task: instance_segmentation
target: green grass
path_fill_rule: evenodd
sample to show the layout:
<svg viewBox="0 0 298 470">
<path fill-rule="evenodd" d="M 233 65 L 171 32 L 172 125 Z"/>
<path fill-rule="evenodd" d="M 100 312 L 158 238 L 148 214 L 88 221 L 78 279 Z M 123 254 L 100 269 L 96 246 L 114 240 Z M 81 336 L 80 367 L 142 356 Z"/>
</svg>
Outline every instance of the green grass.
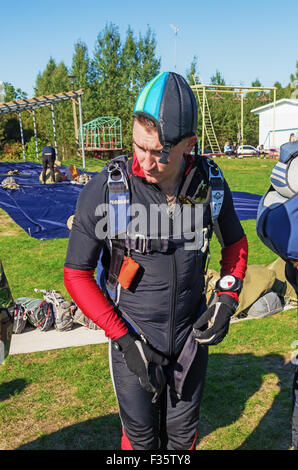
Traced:
<svg viewBox="0 0 298 470">
<path fill-rule="evenodd" d="M 120 445 L 121 424 L 118 415 L 118 408 L 109 373 L 107 343 L 28 354 L 10 355 L 0 369 L 0 449 L 118 449 Z M 292 309 L 264 319 L 245 321 L 231 324 L 229 333 L 222 343 L 215 347 L 211 347 L 205 388 L 202 402 L 198 449 L 289 449 L 291 444 L 290 416 L 291 410 L 291 385 L 294 369 L 290 362 L 292 342 L 297 339 L 297 322 L 296 311 Z M 34 288 L 58 289 L 69 299 L 64 287 L 62 273 L 68 239 L 40 241 L 31 238 L 8 217 L 4 211 L 0 211 L 0 254 L 13 296 L 35 296 Z M 221 158 L 218 161 L 232 190 L 263 194 L 268 186 L 269 176 L 275 160 L 244 159 L 240 160 Z M 255 220 L 242 222 L 249 241 L 249 264 L 268 264 L 276 258 L 259 240 L 255 231 Z M 219 270 L 220 247 L 215 237 L 212 241 L 211 268 Z M 104 162 L 87 159 L 87 170 L 98 171 Z M 63 162 L 63 164 L 75 163 L 80 168 L 80 161 Z"/>
</svg>

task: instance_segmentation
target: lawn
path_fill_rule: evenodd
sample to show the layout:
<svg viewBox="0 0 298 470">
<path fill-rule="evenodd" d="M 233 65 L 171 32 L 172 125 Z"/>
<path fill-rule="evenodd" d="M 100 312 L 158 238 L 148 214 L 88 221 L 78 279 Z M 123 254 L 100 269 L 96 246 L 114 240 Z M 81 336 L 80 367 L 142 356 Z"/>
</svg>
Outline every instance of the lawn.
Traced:
<svg viewBox="0 0 298 470">
<path fill-rule="evenodd" d="M 119 449 L 121 429 L 117 404 L 109 374 L 107 344 L 74 347 L 30 354 L 10 355 L 0 369 L 0 449 Z M 223 449 L 289 449 L 291 445 L 291 384 L 293 377 L 293 366 L 290 361 L 293 341 L 297 339 L 297 311 L 292 309 L 264 319 L 243 321 L 231 324 L 229 333 L 222 343 L 210 349 L 209 365 L 201 409 L 198 450 Z M 67 244 L 67 239 L 40 241 L 31 238 L 7 216 L 5 212 L 0 210 L 0 254 L 13 296 L 35 296 L 33 288 L 58 289 L 69 299 L 63 284 L 62 273 Z M 238 160 L 224 158 L 217 159 L 232 190 L 263 194 L 268 186 L 270 172 L 277 160 L 259 160 L 255 158 Z M 258 239 L 255 232 L 255 220 L 242 222 L 249 241 L 249 264 L 268 264 L 276 258 Z M 219 243 L 215 238 L 212 242 L 211 268 L 218 270 L 220 251 Z M 87 170 L 98 171 L 103 162 L 87 159 Z M 76 163 L 80 167 L 80 161 L 71 161 L 62 164 Z"/>
</svg>

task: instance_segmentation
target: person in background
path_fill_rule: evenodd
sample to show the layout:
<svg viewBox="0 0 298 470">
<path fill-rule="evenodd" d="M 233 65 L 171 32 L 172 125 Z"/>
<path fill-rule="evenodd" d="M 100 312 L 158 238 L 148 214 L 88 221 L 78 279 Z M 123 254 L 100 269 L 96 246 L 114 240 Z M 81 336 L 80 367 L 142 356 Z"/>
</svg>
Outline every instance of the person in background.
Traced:
<svg viewBox="0 0 298 470">
<path fill-rule="evenodd" d="M 46 180 L 46 176 L 47 168 L 49 165 L 50 172 L 53 182 L 55 182 L 55 180 L 54 163 L 56 159 L 56 155 L 55 150 L 52 146 L 53 145 L 49 144 L 43 148 L 42 153 L 42 183 L 45 184 Z"/>
<path fill-rule="evenodd" d="M 238 147 L 236 142 L 234 142 L 232 146 L 231 154 L 234 156 L 237 156 L 237 151 Z"/>
<path fill-rule="evenodd" d="M 229 156 L 231 155 L 231 147 L 229 142 L 226 142 L 224 146 L 224 153 Z"/>
<path fill-rule="evenodd" d="M 289 142 L 291 142 L 295 141 L 295 134 L 293 133 L 291 133 L 289 138 Z"/>
<path fill-rule="evenodd" d="M 265 155 L 264 146 L 261 144 L 257 146 L 257 148 L 258 156 L 262 156 L 265 157 Z"/>
</svg>

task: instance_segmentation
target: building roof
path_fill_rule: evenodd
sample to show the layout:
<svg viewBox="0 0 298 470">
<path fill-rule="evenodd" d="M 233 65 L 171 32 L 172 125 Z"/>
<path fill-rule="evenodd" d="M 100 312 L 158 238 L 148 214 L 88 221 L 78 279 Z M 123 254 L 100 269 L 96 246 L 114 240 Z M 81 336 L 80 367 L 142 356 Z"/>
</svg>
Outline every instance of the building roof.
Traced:
<svg viewBox="0 0 298 470">
<path fill-rule="evenodd" d="M 0 103 L 0 114 L 6 114 L 16 112 L 20 112 L 24 111 L 38 108 L 46 106 L 71 99 L 80 96 L 84 93 L 84 89 L 79 89 L 81 90 L 60 93 L 26 99 L 16 100 L 5 103 Z"/>
<path fill-rule="evenodd" d="M 281 99 L 275 102 L 275 106 L 280 106 L 284 104 L 291 104 L 297 106 L 298 106 L 298 99 L 289 99 L 283 98 L 285 99 Z M 252 113 L 254 113 L 258 114 L 271 108 L 274 106 L 274 102 L 272 102 L 270 103 L 265 105 L 251 110 Z"/>
</svg>

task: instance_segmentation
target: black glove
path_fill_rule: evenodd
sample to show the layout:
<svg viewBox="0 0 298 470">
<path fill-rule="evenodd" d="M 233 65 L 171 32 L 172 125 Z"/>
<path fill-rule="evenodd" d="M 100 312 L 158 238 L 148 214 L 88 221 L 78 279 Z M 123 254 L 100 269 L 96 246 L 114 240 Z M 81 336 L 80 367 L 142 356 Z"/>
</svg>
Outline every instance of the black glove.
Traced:
<svg viewBox="0 0 298 470">
<path fill-rule="evenodd" d="M 129 333 L 126 334 L 114 341 L 115 347 L 121 351 L 122 351 L 124 358 L 128 368 L 139 377 L 139 380 L 142 387 L 149 392 L 155 393 L 154 401 L 155 403 L 157 397 L 161 392 L 165 384 L 166 380 L 162 367 L 168 364 L 169 362 L 166 358 L 152 349 L 149 345 L 134 337 Z"/>
<path fill-rule="evenodd" d="M 211 345 L 216 345 L 222 341 L 228 332 L 230 320 L 231 316 L 235 313 L 238 304 L 230 295 L 223 294 L 219 297 L 219 301 L 206 310 L 197 321 L 193 324 L 193 336 L 200 344 Z"/>
</svg>

